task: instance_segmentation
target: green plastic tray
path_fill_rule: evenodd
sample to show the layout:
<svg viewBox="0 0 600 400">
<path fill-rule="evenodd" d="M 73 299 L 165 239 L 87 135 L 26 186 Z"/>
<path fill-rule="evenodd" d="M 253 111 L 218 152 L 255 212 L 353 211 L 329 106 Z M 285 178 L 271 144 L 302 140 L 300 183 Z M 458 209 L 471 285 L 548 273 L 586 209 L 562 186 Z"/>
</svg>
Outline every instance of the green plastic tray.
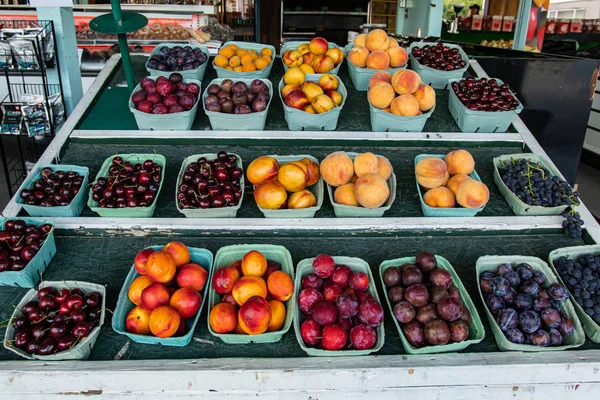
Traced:
<svg viewBox="0 0 600 400">
<path fill-rule="evenodd" d="M 220 268 L 225 267 L 237 260 L 241 260 L 246 253 L 252 250 L 260 251 L 267 259 L 280 263 L 284 272 L 294 279 L 294 269 L 291 255 L 285 247 L 277 245 L 263 244 L 244 244 L 240 245 L 233 245 L 221 247 L 216 254 L 214 266 L 214 271 Z M 296 299 L 295 293 L 290 299 L 285 302 L 286 312 L 286 317 L 283 327 L 280 331 L 272 332 L 266 332 L 258 335 L 236 334 L 229 333 L 225 334 L 221 334 L 214 331 L 210 325 L 210 312 L 215 305 L 221 302 L 221 296 L 214 289 L 211 284 L 209 290 L 209 306 L 207 318 L 208 329 L 213 336 L 218 337 L 224 342 L 228 344 L 272 343 L 278 342 L 289 329 L 293 321 Z"/>
<path fill-rule="evenodd" d="M 563 177 L 560 173 L 546 158 L 536 154 L 526 154 L 520 153 L 518 154 L 503 155 L 493 159 L 494 167 L 494 180 L 496 184 L 515 214 L 520 216 L 527 215 L 537 216 L 552 215 L 560 215 L 568 206 L 565 205 L 552 207 L 548 207 L 529 205 L 519 199 L 506 185 L 503 181 L 498 170 L 501 166 L 501 162 L 510 162 L 511 159 L 517 160 L 524 159 L 539 163 L 543 166 L 554 176 Z"/>
<path fill-rule="evenodd" d="M 438 266 L 450 272 L 453 279 L 453 283 L 460 292 L 462 304 L 469 310 L 472 320 L 469 326 L 469 339 L 460 342 L 434 346 L 429 345 L 419 348 L 412 346 L 405 337 L 399 322 L 393 315 L 393 307 L 388 298 L 386 286 L 383 279 L 383 274 L 386 269 L 392 266 L 399 266 L 407 263 L 414 264 L 417 257 L 406 257 L 383 261 L 380 265 L 379 270 L 382 286 L 384 289 L 384 296 L 391 314 L 396 326 L 405 351 L 409 354 L 433 354 L 449 352 L 458 352 L 468 347 L 469 345 L 481 342 L 484 338 L 485 332 L 481 319 L 478 314 L 475 306 L 469 294 L 465 288 L 460 278 L 448 260 L 440 256 L 435 255 Z"/>
<path fill-rule="evenodd" d="M 185 80 L 194 79 L 202 82 L 208 63 L 209 65 L 210 55 L 208 48 L 204 45 L 200 44 L 180 43 L 163 43 L 158 45 L 157 45 L 148 58 L 149 59 L 158 54 L 161 48 L 165 47 L 172 48 L 176 46 L 197 48 L 207 55 L 207 60 L 197 68 L 191 70 L 175 71 L 162 71 L 154 69 L 148 67 L 148 60 L 145 64 L 146 69 L 150 74 L 152 76 L 164 76 L 168 78 L 173 72 L 177 72 L 181 74 Z"/>
<path fill-rule="evenodd" d="M 105 316 L 106 290 L 104 286 L 92 283 L 73 281 L 44 281 L 39 284 L 39 289 L 47 287 L 54 287 L 60 290 L 66 288 L 70 289 L 79 288 L 86 293 L 93 292 L 99 292 L 102 296 L 101 314 L 99 323 L 88 335 L 72 348 L 68 350 L 49 355 L 44 355 L 30 354 L 22 350 L 15 347 L 13 343 L 16 333 L 15 329 L 10 322 L 6 330 L 4 342 L 4 348 L 15 353 L 24 358 L 32 360 L 33 359 L 47 361 L 74 360 L 87 360 L 104 324 Z M 37 300 L 38 289 L 31 289 L 24 296 L 15 308 L 11 317 L 10 321 L 20 316 L 22 308 L 30 301 Z"/>
<path fill-rule="evenodd" d="M 390 190 L 390 195 L 388 201 L 381 207 L 371 209 L 357 206 L 350 206 L 336 203 L 334 200 L 334 189 L 330 184 L 326 184 L 330 201 L 333 207 L 336 217 L 363 217 L 367 218 L 376 217 L 382 217 L 386 211 L 390 209 L 396 197 L 396 174 L 393 172 L 387 183 Z M 353 160 L 359 153 L 347 152 L 345 153 Z"/>
<path fill-rule="evenodd" d="M 129 161 L 133 164 L 142 163 L 149 158 L 162 167 L 162 172 L 160 185 L 155 197 L 155 199 L 151 206 L 147 207 L 123 208 L 103 208 L 99 207 L 98 203 L 92 199 L 92 190 L 90 186 L 88 202 L 88 207 L 102 217 L 142 218 L 152 217 L 157 204 L 160 193 L 165 183 L 164 180 L 166 165 L 166 158 L 159 154 L 117 154 L 106 159 L 103 164 L 94 181 L 95 183 L 101 177 L 106 177 L 108 174 L 108 170 L 112 163 L 113 158 L 120 156 L 124 161 Z"/>
<path fill-rule="evenodd" d="M 257 79 L 255 78 L 266 79 L 269 77 L 274 61 L 275 61 L 276 51 L 274 47 L 270 45 L 255 43 L 232 41 L 224 43 L 222 47 L 232 44 L 237 45 L 241 49 L 252 49 L 257 50 L 257 52 L 264 48 L 269 48 L 272 52 L 272 62 L 264 69 L 259 71 L 247 72 L 238 72 L 232 71 L 216 66 L 213 59 L 212 65 L 216 72 L 218 78 L 228 78 L 233 80 L 238 79 Z"/>
<path fill-rule="evenodd" d="M 348 72 L 352 82 L 354 86 L 357 91 L 367 91 L 371 77 L 378 72 L 387 72 L 393 75 L 396 72 L 407 68 L 408 62 L 404 67 L 393 68 L 385 70 L 378 70 L 366 68 L 360 68 L 355 65 L 348 59 Z M 344 54 L 347 56 L 347 53 Z"/>
<path fill-rule="evenodd" d="M 240 182 L 240 186 L 242 194 L 237 206 L 217 208 L 203 209 L 199 208 L 195 209 L 184 209 L 180 208 L 179 203 L 177 199 L 178 189 L 182 182 L 183 176 L 189 164 L 196 161 L 201 157 L 205 157 L 209 160 L 213 160 L 217 158 L 217 153 L 209 153 L 207 154 L 197 154 L 186 157 L 183 162 L 177 178 L 177 185 L 175 189 L 175 203 L 178 211 L 189 218 L 235 218 L 244 198 L 244 190 L 245 182 L 243 173 Z M 237 160 L 236 165 L 243 170 L 243 163 L 241 157 L 234 153 L 229 153 L 237 156 Z"/>
<path fill-rule="evenodd" d="M 426 205 L 423 200 L 423 195 L 419 183 L 415 180 L 424 217 L 473 217 L 484 209 L 485 206 L 475 209 L 464 207 L 458 205 L 452 208 L 437 208 Z M 444 160 L 446 155 L 438 155 L 422 154 L 415 157 L 414 163 L 416 165 L 422 159 L 426 157 L 436 157 Z M 469 176 L 477 181 L 482 182 L 475 169 Z"/>
<path fill-rule="evenodd" d="M 596 255 L 600 254 L 600 245 L 587 245 L 585 246 L 579 246 L 556 249 L 549 254 L 549 264 L 561 284 L 566 287 L 555 266 L 554 261 L 563 256 L 573 260 L 582 255 L 588 254 L 592 254 Z M 600 326 L 593 321 L 593 320 L 575 300 L 571 293 L 569 292 L 571 302 L 579 318 L 585 332 L 592 341 L 596 343 L 600 343 Z"/>
<path fill-rule="evenodd" d="M 527 263 L 531 266 L 533 270 L 541 272 L 545 276 L 547 285 L 559 282 L 547 263 L 536 257 L 532 257 L 515 255 L 513 256 L 482 256 L 477 260 L 475 270 L 476 268 L 477 285 L 481 300 L 484 305 L 488 319 L 493 331 L 497 345 L 503 351 L 525 351 L 529 352 L 558 351 L 581 346 L 585 340 L 585 334 L 570 299 L 562 303 L 563 312 L 567 314 L 573 321 L 574 325 L 574 334 L 564 339 L 565 344 L 561 346 L 550 346 L 546 347 L 524 344 L 516 344 L 509 341 L 501 330 L 486 304 L 484 297 L 479 284 L 479 277 L 483 272 L 490 271 L 494 272 L 501 264 L 508 263 L 515 265 L 522 263 Z"/>
<path fill-rule="evenodd" d="M 296 50 L 300 45 L 305 44 L 309 44 L 309 41 L 292 41 L 284 43 L 280 50 L 280 59 L 282 60 L 282 64 L 286 73 L 289 67 L 283 63 L 282 56 L 287 50 Z M 326 73 L 331 74 L 338 75 L 340 67 L 344 63 L 343 59 L 341 63 L 336 66 L 332 70 Z M 339 48 L 343 50 L 340 46 L 332 42 L 328 42 L 329 49 L 334 48 Z M 345 59 L 347 54 L 344 52 Z"/>
<path fill-rule="evenodd" d="M 320 177 L 318 183 L 306 188 L 314 194 L 317 200 L 317 205 L 313 207 L 301 209 L 286 209 L 274 210 L 258 207 L 266 218 L 313 218 L 315 214 L 321 207 L 323 203 L 324 193 L 324 185 L 322 177 Z M 297 155 L 285 156 L 269 155 L 278 161 L 280 166 L 291 161 L 299 161 L 303 158 L 308 158 L 319 165 L 319 161 L 315 158 L 309 155 Z"/>
<path fill-rule="evenodd" d="M 411 69 L 418 73 L 421 78 L 422 83 L 430 85 L 435 89 L 444 89 L 449 86 L 450 79 L 461 79 L 469 67 L 469 58 L 459 45 L 446 43 L 443 45 L 452 48 L 458 48 L 462 58 L 466 63 L 465 67 L 457 70 L 449 71 L 443 71 L 422 65 L 415 58 L 412 54 L 412 49 L 415 47 L 423 48 L 426 44 L 432 46 L 436 44 L 435 42 L 413 42 L 408 50 L 409 56 L 410 69 Z"/>
<path fill-rule="evenodd" d="M 433 113 L 435 109 L 435 105 L 429 110 L 420 115 L 414 116 L 413 117 L 399 116 L 374 107 L 369 102 L 371 127 L 373 132 L 422 132 L 427 121 Z"/>
<path fill-rule="evenodd" d="M 377 336 L 377 340 L 373 348 L 366 350 L 342 350 L 336 351 L 319 349 L 307 346 L 304 342 L 302 338 L 300 329 L 302 314 L 296 301 L 294 305 L 295 309 L 294 328 L 297 341 L 301 348 L 310 356 L 323 356 L 327 357 L 336 356 L 358 356 L 367 355 L 378 351 L 383 347 L 385 339 L 385 331 L 383 322 L 376 328 Z M 369 278 L 369 286 L 368 293 L 372 295 L 375 300 L 380 301 L 372 274 L 368 263 L 359 258 L 340 256 L 334 256 L 335 263 L 341 265 L 347 265 L 353 272 L 363 272 L 367 274 Z M 301 282 L 303 277 L 314 272 L 312 265 L 314 258 L 301 260 L 298 264 L 294 290 L 296 299 L 301 289 Z"/>
</svg>

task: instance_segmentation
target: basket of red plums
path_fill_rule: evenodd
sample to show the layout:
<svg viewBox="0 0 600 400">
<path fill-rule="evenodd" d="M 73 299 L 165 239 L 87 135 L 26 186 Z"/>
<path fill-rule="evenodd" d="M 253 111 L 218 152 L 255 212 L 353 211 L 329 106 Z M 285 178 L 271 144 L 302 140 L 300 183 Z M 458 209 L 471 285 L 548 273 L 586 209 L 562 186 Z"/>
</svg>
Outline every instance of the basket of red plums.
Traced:
<svg viewBox="0 0 600 400">
<path fill-rule="evenodd" d="M 410 45 L 409 54 L 410 68 L 419 74 L 423 84 L 429 85 L 436 89 L 447 89 L 450 79 L 460 79 L 469 66 L 468 57 L 459 45 L 436 42 L 415 42 Z"/>
<path fill-rule="evenodd" d="M 103 325 L 105 316 L 105 287 L 97 284 L 75 281 L 59 281 L 53 282 L 47 281 L 40 283 L 39 290 L 31 289 L 23 298 L 15 308 L 5 334 L 4 347 L 9 350 L 27 359 L 37 359 L 50 361 L 67 360 L 84 360 L 88 358 Z"/>
<path fill-rule="evenodd" d="M 153 77 L 144 77 L 136 87 L 129 101 L 129 107 L 135 118 L 139 130 L 190 130 L 195 117 L 199 101 L 201 81 L 191 79 L 184 79 L 180 73 L 174 72 L 167 78 L 163 76 Z"/>
</svg>

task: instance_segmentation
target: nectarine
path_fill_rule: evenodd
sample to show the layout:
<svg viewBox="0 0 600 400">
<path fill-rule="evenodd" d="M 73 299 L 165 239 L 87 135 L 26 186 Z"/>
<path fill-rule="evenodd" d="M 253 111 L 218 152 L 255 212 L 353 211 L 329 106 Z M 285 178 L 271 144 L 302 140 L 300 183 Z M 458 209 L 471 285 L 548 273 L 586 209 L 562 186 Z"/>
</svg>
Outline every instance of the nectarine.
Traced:
<svg viewBox="0 0 600 400">
<path fill-rule="evenodd" d="M 268 293 L 266 284 L 263 278 L 255 276 L 244 276 L 237 281 L 232 291 L 232 294 L 238 305 L 243 305 L 250 297 L 257 296 L 264 298 L 266 298 Z"/>
<path fill-rule="evenodd" d="M 237 322 L 237 311 L 236 307 L 231 304 L 227 303 L 219 303 L 214 306 L 211 310 L 209 317 L 209 322 L 212 329 L 216 332 L 222 334 L 232 332 L 236 328 Z"/>
<path fill-rule="evenodd" d="M 190 263 L 183 266 L 179 269 L 176 277 L 176 281 L 179 287 L 191 287 L 196 290 L 199 291 L 203 290 L 206 282 L 208 278 L 208 273 L 206 269 L 200 265 L 194 263 Z"/>
<path fill-rule="evenodd" d="M 194 317 L 200 308 L 202 301 L 202 296 L 194 289 L 190 287 L 184 287 L 179 289 L 172 295 L 169 303 L 171 307 L 175 308 L 183 319 L 186 319 Z"/>
<path fill-rule="evenodd" d="M 138 305 L 131 310 L 128 314 L 126 318 L 126 331 L 131 333 L 143 335 L 148 335 L 150 332 L 149 322 L 150 312 L 141 306 Z"/>
<path fill-rule="evenodd" d="M 138 253 L 134 259 L 134 267 L 137 272 L 141 275 L 147 275 L 146 266 L 149 255 L 155 252 L 155 250 L 151 248 L 146 248 Z"/>
<path fill-rule="evenodd" d="M 266 300 L 262 297 L 254 296 L 250 298 L 243 304 L 238 312 L 238 319 L 242 329 L 249 334 L 259 334 L 263 333 L 267 330 L 272 316 L 270 307 Z"/>
<path fill-rule="evenodd" d="M 149 319 L 149 326 L 152 334 L 160 338 L 167 338 L 173 336 L 178 330 L 181 320 L 179 313 L 173 308 L 164 304 L 163 306 L 158 307 L 151 312 Z"/>
<path fill-rule="evenodd" d="M 171 255 L 174 261 L 175 261 L 176 267 L 180 267 L 190 262 L 190 252 L 186 245 L 178 241 L 172 241 L 164 246 L 162 250 L 163 251 Z"/>
</svg>

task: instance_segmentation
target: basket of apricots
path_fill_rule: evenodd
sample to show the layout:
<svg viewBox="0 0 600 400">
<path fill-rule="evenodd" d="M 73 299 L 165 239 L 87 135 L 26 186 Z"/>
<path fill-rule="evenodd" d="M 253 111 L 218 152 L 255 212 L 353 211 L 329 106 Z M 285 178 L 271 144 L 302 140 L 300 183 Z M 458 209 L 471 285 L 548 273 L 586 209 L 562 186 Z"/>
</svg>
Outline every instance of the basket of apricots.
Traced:
<svg viewBox="0 0 600 400">
<path fill-rule="evenodd" d="M 322 74 L 327 73 L 338 74 L 341 65 L 344 59 L 344 53 L 342 49 L 334 43 L 330 43 L 325 39 L 321 37 L 316 37 L 308 43 L 299 41 L 293 41 L 285 43 L 282 47 L 280 52 L 285 71 L 293 67 L 298 67 L 307 74 Z"/>
<path fill-rule="evenodd" d="M 290 252 L 283 246 L 263 244 L 248 245 L 244 244 L 221 247 L 214 258 L 217 269 L 213 273 L 209 297 L 209 308 L 208 323 L 211 334 L 222 339 L 227 344 L 270 343 L 279 341 L 291 326 L 294 312 L 294 271 Z"/>
<path fill-rule="evenodd" d="M 370 152 L 362 153 L 349 153 L 338 151 L 328 155 L 320 164 L 320 173 L 326 183 L 330 199 L 337 217 L 380 217 L 391 208 L 396 196 L 396 177 L 390 162 L 386 157 L 376 155 Z"/>
<path fill-rule="evenodd" d="M 268 78 L 272 68 L 275 49 L 273 46 L 255 43 L 237 42 L 232 41 L 224 44 L 219 50 L 218 54 L 213 61 L 213 66 L 217 73 L 217 78 L 225 78 L 236 79 L 240 78 L 251 79 L 264 79 Z"/>
<path fill-rule="evenodd" d="M 472 156 L 467 150 L 459 149 L 444 155 L 431 155 L 423 154 L 415 157 L 415 170 L 417 186 L 422 209 L 424 216 L 441 217 L 471 217 L 482 211 L 489 199 L 489 189 L 481 180 L 475 169 L 475 162 Z"/>
<path fill-rule="evenodd" d="M 370 112 L 372 131 L 377 132 L 419 132 L 423 131 L 425 124 L 435 109 L 436 99 L 435 90 L 430 86 L 422 84 L 419 76 L 415 71 L 405 69 L 396 72 L 392 75 L 387 72 L 378 72 L 372 76 L 369 82 L 368 99 L 370 107 Z"/>
<path fill-rule="evenodd" d="M 279 93 L 284 106 L 284 114 L 289 129 L 294 131 L 311 130 L 335 130 L 341 110 L 344 106 L 347 95 L 347 90 L 339 77 L 332 74 L 311 74 L 307 75 L 298 67 L 292 67 L 285 74 L 279 85 Z"/>
<path fill-rule="evenodd" d="M 407 51 L 399 45 L 397 41 L 393 38 L 388 36 L 384 30 L 380 29 L 376 29 L 366 34 L 364 33 L 357 36 L 353 43 L 353 48 L 348 51 L 348 72 L 355 88 L 359 91 L 367 91 L 369 88 L 369 80 L 377 71 L 386 71 L 390 74 L 402 69 L 406 68 L 409 58 Z"/>
<path fill-rule="evenodd" d="M 135 256 L 133 265 L 125 280 L 119 295 L 112 323 L 113 330 L 128 337 L 135 342 L 146 344 L 160 344 L 170 346 L 185 346 L 190 343 L 206 297 L 203 292 L 210 275 L 214 255 L 206 249 L 188 247 L 180 242 L 174 241 L 162 246 L 151 246 L 141 251 Z"/>
<path fill-rule="evenodd" d="M 259 157 L 251 162 L 246 171 L 247 178 L 254 186 L 254 198 L 257 205 L 266 218 L 312 218 L 322 205 L 324 196 L 324 185 L 319 170 L 319 164 L 317 159 L 308 155 L 301 155 L 281 156 L 274 155 Z"/>
</svg>

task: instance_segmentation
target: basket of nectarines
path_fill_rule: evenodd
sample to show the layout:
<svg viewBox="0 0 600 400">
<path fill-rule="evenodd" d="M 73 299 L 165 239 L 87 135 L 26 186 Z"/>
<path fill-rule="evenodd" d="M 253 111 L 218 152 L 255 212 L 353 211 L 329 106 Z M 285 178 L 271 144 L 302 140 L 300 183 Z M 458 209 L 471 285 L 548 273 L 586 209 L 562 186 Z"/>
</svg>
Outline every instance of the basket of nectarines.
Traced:
<svg viewBox="0 0 600 400">
<path fill-rule="evenodd" d="M 294 274 L 293 263 L 289 251 L 282 246 L 264 244 L 246 245 L 225 246 L 219 249 L 215 258 L 215 270 L 213 274 L 209 295 L 209 307 L 208 324 L 210 333 L 229 344 L 270 343 L 279 341 L 290 328 L 294 314 L 294 291 L 293 282 Z"/>
<path fill-rule="evenodd" d="M 469 66 L 468 56 L 459 45 L 451 44 L 428 42 L 413 42 L 409 48 L 410 68 L 419 74 L 423 82 L 431 86 L 436 89 L 443 89 L 447 88 L 451 79 L 461 79 Z"/>
<path fill-rule="evenodd" d="M 428 217 L 472 217 L 483 210 L 489 199 L 489 191 L 487 187 L 481 180 L 475 169 L 475 162 L 471 154 L 465 150 L 457 150 L 444 155 L 433 155 L 423 154 L 416 157 L 414 162 L 415 166 L 416 182 L 423 214 Z"/>
<path fill-rule="evenodd" d="M 325 39 L 321 37 L 316 37 L 309 42 L 293 41 L 285 43 L 280 49 L 281 58 L 285 71 L 293 67 L 298 67 L 307 74 L 322 74 L 327 73 L 338 74 L 341 65 L 344 59 L 344 53 L 342 49 L 334 43 L 329 42 Z"/>
<path fill-rule="evenodd" d="M 160 344 L 168 346 L 185 346 L 190 343 L 204 303 L 207 297 L 203 291 L 210 277 L 213 259 L 213 254 L 206 249 L 187 247 L 183 243 L 175 241 L 163 246 L 151 246 L 139 252 L 135 257 L 133 266 L 127 276 L 120 292 L 112 321 L 113 331 L 126 336 L 136 342 L 146 344 Z"/>
<path fill-rule="evenodd" d="M 213 68 L 216 70 L 218 78 L 222 78 L 237 79 L 241 78 L 250 79 L 264 79 L 268 78 L 273 65 L 273 58 L 275 55 L 275 48 L 269 45 L 254 43 L 230 41 L 223 44 L 218 54 L 213 60 Z"/>
</svg>

